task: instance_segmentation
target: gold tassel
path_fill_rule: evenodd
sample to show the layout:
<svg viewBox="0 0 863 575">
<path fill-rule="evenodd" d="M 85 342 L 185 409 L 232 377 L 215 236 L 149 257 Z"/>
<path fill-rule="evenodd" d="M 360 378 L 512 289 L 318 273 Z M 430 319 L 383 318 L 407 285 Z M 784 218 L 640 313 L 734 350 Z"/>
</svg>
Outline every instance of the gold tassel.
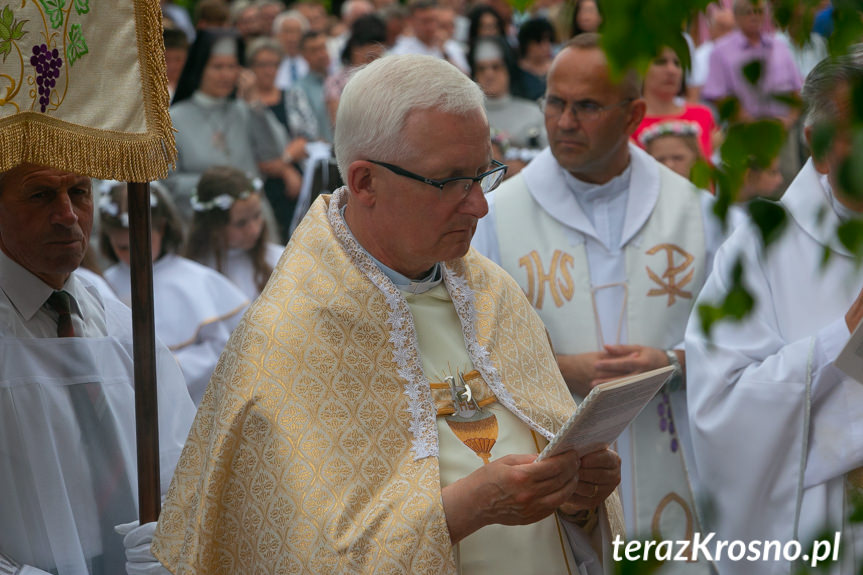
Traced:
<svg viewBox="0 0 863 575">
<path fill-rule="evenodd" d="M 67 123 L 38 113 L 26 112 L 0 121 L 0 148 L 3 152 L 0 162 L 0 172 L 5 172 L 22 163 L 34 163 L 101 179 L 112 179 L 131 182 L 145 182 L 163 178 L 167 175 L 170 165 L 163 138 L 157 136 L 111 133 Z"/>
</svg>

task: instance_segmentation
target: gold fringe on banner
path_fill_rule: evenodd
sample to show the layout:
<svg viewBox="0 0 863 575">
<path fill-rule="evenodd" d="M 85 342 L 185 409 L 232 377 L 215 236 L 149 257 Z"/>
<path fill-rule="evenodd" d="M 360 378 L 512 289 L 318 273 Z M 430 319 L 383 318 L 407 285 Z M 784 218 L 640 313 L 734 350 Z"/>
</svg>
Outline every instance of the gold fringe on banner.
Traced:
<svg viewBox="0 0 863 575">
<path fill-rule="evenodd" d="M 160 179 L 165 177 L 169 168 L 174 167 L 177 157 L 173 126 L 169 111 L 169 96 L 164 49 L 162 12 L 159 0 L 136 0 L 135 4 L 139 57 L 142 73 L 142 84 L 145 88 L 144 94 L 148 132 L 162 135 L 166 157 L 165 171 L 162 175 L 154 176 L 150 179 Z"/>
<path fill-rule="evenodd" d="M 146 131 L 137 133 L 95 129 L 63 121 L 49 115 L 33 112 L 24 112 L 8 117 L 0 118 L 0 172 L 6 171 L 22 163 L 31 163 L 48 166 L 96 178 L 133 182 L 145 182 L 164 178 L 176 163 L 177 153 L 173 128 L 168 109 L 169 103 L 165 68 L 161 10 L 157 0 L 135 0 L 135 21 Z"/>
<path fill-rule="evenodd" d="M 171 131 L 169 143 L 160 135 L 141 134 L 139 138 L 132 134 L 96 130 L 74 125 L 35 113 L 27 113 L 0 120 L 0 173 L 23 163 L 39 164 L 96 178 L 132 182 L 146 182 L 164 178 L 175 160 L 176 152 Z"/>
</svg>

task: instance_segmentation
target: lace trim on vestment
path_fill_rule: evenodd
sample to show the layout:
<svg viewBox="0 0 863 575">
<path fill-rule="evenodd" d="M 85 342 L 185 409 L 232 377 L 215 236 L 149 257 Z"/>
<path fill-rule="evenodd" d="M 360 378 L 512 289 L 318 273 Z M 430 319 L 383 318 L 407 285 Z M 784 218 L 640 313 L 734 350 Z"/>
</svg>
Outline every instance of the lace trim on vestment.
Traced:
<svg viewBox="0 0 863 575">
<path fill-rule="evenodd" d="M 328 210 L 328 219 L 340 244 L 344 247 L 353 264 L 384 294 L 390 313 L 387 322 L 390 327 L 389 342 L 393 344 L 393 357 L 399 377 L 405 380 L 405 392 L 409 400 L 408 410 L 411 417 L 410 430 L 413 436 L 413 449 L 415 460 L 431 456 L 437 457 L 439 453 L 436 419 L 436 407 L 431 395 L 429 381 L 423 372 L 416 332 L 408 303 L 400 291 L 373 261 L 348 230 L 340 211 L 348 190 L 343 187 L 333 193 Z M 545 435 L 550 433 L 536 425 L 517 407 L 513 398 L 503 384 L 498 371 L 491 361 L 489 352 L 478 342 L 476 331 L 477 318 L 474 295 L 465 278 L 449 266 L 442 264 L 444 281 L 461 323 L 468 355 L 500 403 L 522 420 Z"/>
<path fill-rule="evenodd" d="M 347 188 L 343 187 L 333 193 L 328 209 L 327 217 L 338 241 L 343 246 L 352 262 L 384 295 L 390 312 L 387 322 L 390 327 L 389 342 L 393 344 L 393 360 L 397 367 L 397 374 L 406 382 L 404 392 L 409 398 L 408 410 L 411 420 L 409 429 L 413 437 L 413 451 L 415 460 L 438 455 L 438 443 L 436 421 L 436 410 L 431 394 L 429 383 L 422 369 L 416 333 L 409 307 L 405 298 L 392 282 L 371 259 L 348 230 L 340 212 L 341 205 L 347 198 Z"/>
<path fill-rule="evenodd" d="M 444 264 L 444 280 L 461 322 L 467 350 L 476 370 L 480 373 L 487 384 L 501 404 L 531 428 L 539 432 L 548 439 L 553 435 L 533 421 L 517 407 L 513 398 L 502 382 L 499 372 L 491 360 L 489 352 L 479 343 L 476 332 L 477 318 L 474 295 L 465 278 L 451 267 Z"/>
</svg>

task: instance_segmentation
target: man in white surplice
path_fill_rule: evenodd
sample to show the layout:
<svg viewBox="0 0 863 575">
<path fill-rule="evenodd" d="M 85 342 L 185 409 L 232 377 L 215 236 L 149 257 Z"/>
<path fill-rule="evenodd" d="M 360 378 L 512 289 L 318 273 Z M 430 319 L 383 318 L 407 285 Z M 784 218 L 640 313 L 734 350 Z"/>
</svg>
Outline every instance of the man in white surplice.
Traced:
<svg viewBox="0 0 863 575">
<path fill-rule="evenodd" d="M 93 218 L 92 184 L 89 178 L 47 167 L 24 164 L 0 175 L 0 573 L 79 575 L 117 575 L 125 572 L 124 539 L 113 530 L 115 525 L 133 521 L 137 515 L 137 493 L 131 319 L 130 310 L 118 300 L 101 297 L 92 283 L 75 273 L 86 251 Z M 166 493 L 195 412 L 179 368 L 167 348 L 159 346 L 157 356 L 161 489 Z"/>
<path fill-rule="evenodd" d="M 709 526 L 719 539 L 799 541 L 805 545 L 827 528 L 833 538 L 838 531 L 845 557 L 835 572 L 858 573 L 859 541 L 847 522 L 846 496 L 859 487 L 863 460 L 863 385 L 847 377 L 833 363 L 863 315 L 863 272 L 854 257 L 837 239 L 836 228 L 843 222 L 862 217 L 863 203 L 844 194 L 840 185 L 840 165 L 850 154 L 850 87 L 863 81 L 863 52 L 859 48 L 849 55 L 819 63 L 808 76 L 802 93 L 808 109 L 804 132 L 811 145 L 814 133 L 826 126 L 837 130 L 826 151 L 806 163 L 779 202 L 787 212 L 788 227 L 766 253 L 754 224 L 738 228 L 717 254 L 715 267 L 698 301 L 717 303 L 728 293 L 732 270 L 738 257 L 742 258 L 745 284 L 755 299 L 753 312 L 741 322 L 723 322 L 713 328 L 711 346 L 694 314 L 687 329 L 686 344 L 690 377 L 689 397 L 690 421 L 698 471 L 715 517 Z M 794 568 L 788 561 L 748 562 L 719 561 L 720 574 L 790 573 Z"/>
<path fill-rule="evenodd" d="M 677 363 L 684 367 L 683 336 L 690 309 L 721 238 L 710 214 L 711 198 L 628 142 L 645 113 L 636 78 L 629 74 L 619 83 L 612 82 L 597 34 L 582 34 L 573 39 L 557 56 L 549 72 L 544 111 L 550 145 L 518 175 L 502 184 L 489 198 L 489 215 L 481 219 L 472 245 L 497 262 L 517 280 L 547 326 L 563 375 L 574 395 L 585 396 L 593 386 L 602 381 Z M 622 461 L 621 499 L 630 536 L 685 540 L 698 530 L 690 484 L 683 458 L 688 449 L 684 384 L 680 375 L 655 398 L 616 444 Z M 687 573 L 706 573 L 709 566 L 678 562 L 664 567 Z"/>
</svg>

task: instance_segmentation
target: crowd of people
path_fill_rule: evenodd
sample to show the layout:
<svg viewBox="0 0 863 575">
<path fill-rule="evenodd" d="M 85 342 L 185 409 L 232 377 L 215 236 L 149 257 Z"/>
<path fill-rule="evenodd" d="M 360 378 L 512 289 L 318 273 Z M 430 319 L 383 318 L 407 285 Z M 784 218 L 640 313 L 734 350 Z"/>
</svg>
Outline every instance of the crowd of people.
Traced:
<svg viewBox="0 0 863 575">
<path fill-rule="evenodd" d="M 604 21 L 601 1 L 537 2 L 530 13 L 517 13 L 504 1 L 413 0 L 405 5 L 389 0 L 346 0 L 331 14 L 317 0 L 300 0 L 288 6 L 277 0 L 200 0 L 192 18 L 173 3 L 163 5 L 169 83 L 172 96 L 172 118 L 178 130 L 179 164 L 166 183 L 186 223 L 192 218 L 188 202 L 203 170 L 216 164 L 234 167 L 265 181 L 265 212 L 276 240 L 284 244 L 322 186 L 314 181 L 331 163 L 335 119 L 341 92 L 355 70 L 386 54 L 424 54 L 445 59 L 476 81 L 487 97 L 484 104 L 493 132 L 495 158 L 511 166 L 506 177 L 512 177 L 547 145 L 541 105 L 551 60 L 571 36 L 598 30 Z M 741 200 L 752 195 L 775 197 L 788 185 L 808 154 L 796 109 L 771 98 L 777 94 L 794 98 L 812 65 L 826 55 L 826 41 L 820 28 L 803 48 L 792 43 L 788 34 L 775 28 L 767 3 L 726 0 L 709 5 L 702 19 L 683 32 L 690 51 L 685 56 L 665 47 L 648 69 L 641 88 L 647 111 L 632 140 L 686 178 L 697 161 L 717 163 L 725 125 L 719 122 L 718 105 L 733 96 L 740 104 L 737 120 L 776 119 L 788 132 L 783 152 L 772 165 L 751 164 L 753 184 L 738 193 Z M 753 58 L 763 61 L 761 80 L 755 86 L 744 78 L 741 65 Z"/>
<path fill-rule="evenodd" d="M 686 33 L 690 55 L 663 48 L 644 73 L 613 74 L 602 48 L 603 1 L 537 2 L 531 14 L 518 14 L 505 2 L 346 0 L 333 15 L 317 0 L 285 5 L 279 0 L 198 0 L 194 14 L 163 3 L 166 60 L 179 161 L 165 180 L 150 184 L 154 308 L 158 371 L 162 513 L 159 523 L 136 524 L 131 367 L 129 193 L 127 185 L 26 163 L 0 175 L 0 512 L 0 574 L 33 575 L 304 573 L 609 573 L 615 538 L 691 541 L 710 532 L 727 541 L 808 541 L 827 527 L 842 532 L 846 549 L 835 572 L 857 573 L 860 526 L 849 523 L 849 502 L 861 488 L 863 387 L 833 364 L 863 315 L 863 276 L 853 254 L 830 235 L 844 222 L 861 217 L 863 205 L 842 187 L 854 88 L 863 81 L 863 51 L 827 59 L 820 27 L 806 48 L 795 47 L 774 23 L 765 0 L 718 1 Z M 766 253 L 759 229 L 735 206 L 728 226 L 717 223 L 716 189 L 699 190 L 689 178 L 697 162 L 720 165 L 724 125 L 716 109 L 730 97 L 739 101 L 734 122 L 776 121 L 787 140 L 769 166 L 747 161 L 737 202 L 776 197 L 789 216 L 787 233 Z M 612 446 L 533 461 L 575 408 L 598 384 L 671 365 L 675 374 Z M 792 573 L 794 562 L 781 557 L 755 563 L 692 555 L 663 565 L 662 574 Z M 736 291 L 741 274 L 756 299 L 751 316 L 705 335 L 697 308 Z M 760 61 L 760 81 L 746 80 L 742 67 Z M 809 158 L 816 132 L 833 138 Z M 804 110 L 788 105 L 789 95 L 803 97 Z"/>
</svg>

